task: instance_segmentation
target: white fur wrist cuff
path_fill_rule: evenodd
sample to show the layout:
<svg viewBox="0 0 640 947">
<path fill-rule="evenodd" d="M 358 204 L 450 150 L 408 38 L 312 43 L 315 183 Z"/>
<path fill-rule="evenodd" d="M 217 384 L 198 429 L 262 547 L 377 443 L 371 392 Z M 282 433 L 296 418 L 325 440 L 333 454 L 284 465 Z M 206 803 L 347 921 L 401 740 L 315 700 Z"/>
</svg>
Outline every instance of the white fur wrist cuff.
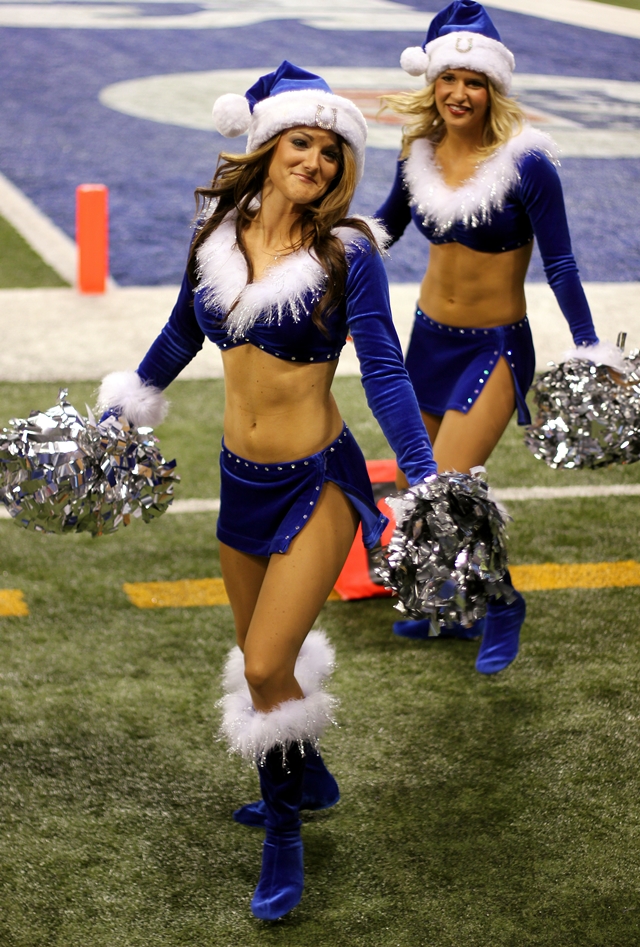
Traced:
<svg viewBox="0 0 640 947">
<path fill-rule="evenodd" d="M 628 365 L 625 361 L 623 352 L 618 347 L 608 340 L 604 340 L 592 345 L 583 346 L 579 346 L 564 353 L 563 359 L 567 360 L 571 358 L 592 362 L 596 365 L 605 365 L 623 373 L 628 371 Z"/>
<path fill-rule="evenodd" d="M 99 411 L 104 411 L 110 408 L 120 408 L 130 424 L 136 427 L 156 427 L 166 418 L 169 405 L 161 390 L 151 385 L 145 384 L 135 371 L 112 372 L 104 378 L 99 389 L 97 405 Z"/>
</svg>

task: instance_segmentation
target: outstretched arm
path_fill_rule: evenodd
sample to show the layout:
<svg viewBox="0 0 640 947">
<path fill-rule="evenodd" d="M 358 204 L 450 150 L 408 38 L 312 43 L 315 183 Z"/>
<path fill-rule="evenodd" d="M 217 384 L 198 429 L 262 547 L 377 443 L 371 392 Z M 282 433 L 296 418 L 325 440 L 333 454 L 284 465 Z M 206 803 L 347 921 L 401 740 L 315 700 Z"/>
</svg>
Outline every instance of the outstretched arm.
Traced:
<svg viewBox="0 0 640 947">
<path fill-rule="evenodd" d="M 391 244 L 395 243 L 402 235 L 411 220 L 411 215 L 408 192 L 405 185 L 403 176 L 404 160 L 398 160 L 396 168 L 396 175 L 390 192 L 386 200 L 378 209 L 373 216 L 380 220 L 391 237 Z"/>
<path fill-rule="evenodd" d="M 197 323 L 193 306 L 193 290 L 186 273 L 185 274 L 176 304 L 168 321 L 145 355 L 136 371 L 110 373 L 102 382 L 98 396 L 98 409 L 105 410 L 117 408 L 122 411 L 129 421 L 136 426 L 157 426 L 166 416 L 168 406 L 162 391 L 172 382 L 203 346 L 204 334 Z"/>
<path fill-rule="evenodd" d="M 402 351 L 392 319 L 389 298 L 387 277 L 379 253 L 370 251 L 368 243 L 359 244 L 350 250 L 350 267 L 346 285 L 347 307 L 347 320 L 361 368 L 362 380 L 368 403 L 397 457 L 398 464 L 405 474 L 410 484 L 414 484 L 437 472 L 429 439 L 422 420 L 413 388 L 403 362 Z"/>
<path fill-rule="evenodd" d="M 526 155 L 521 168 L 521 196 L 523 204 L 531 220 L 542 258 L 546 276 L 569 326 L 574 342 L 578 346 L 596 344 L 598 340 L 588 303 L 580 280 L 576 263 L 572 250 L 561 184 L 556 168 L 546 157 L 539 153 Z"/>
</svg>

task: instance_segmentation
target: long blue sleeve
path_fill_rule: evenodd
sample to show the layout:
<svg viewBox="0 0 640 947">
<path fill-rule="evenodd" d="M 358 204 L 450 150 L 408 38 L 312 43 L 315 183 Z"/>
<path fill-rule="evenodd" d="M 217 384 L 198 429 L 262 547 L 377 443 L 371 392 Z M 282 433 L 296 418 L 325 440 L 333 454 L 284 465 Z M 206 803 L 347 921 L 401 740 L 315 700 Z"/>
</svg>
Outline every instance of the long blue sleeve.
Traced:
<svg viewBox="0 0 640 947">
<path fill-rule="evenodd" d="M 185 272 L 177 301 L 169 319 L 147 352 L 137 369 L 137 373 L 144 382 L 160 389 L 166 388 L 202 348 L 205 337 L 196 320 L 193 304 L 193 289 Z"/>
<path fill-rule="evenodd" d="M 411 221 L 411 215 L 409 195 L 403 176 L 404 161 L 400 159 L 397 163 L 395 178 L 390 192 L 387 198 L 373 216 L 380 220 L 391 237 L 391 245 L 401 237 Z"/>
<path fill-rule="evenodd" d="M 413 388 L 404 365 L 402 351 L 392 319 L 386 273 L 379 253 L 371 253 L 367 244 L 365 248 L 357 247 L 351 250 L 349 271 L 346 286 L 347 321 L 360 364 L 363 384 L 369 406 L 397 457 L 398 465 L 412 485 L 437 472 L 430 442 L 423 423 Z"/>
<path fill-rule="evenodd" d="M 593 344 L 598 341 L 588 303 L 581 284 L 575 259 L 572 250 L 561 183 L 556 168 L 546 157 L 538 153 L 526 155 L 520 167 L 521 180 L 520 195 L 524 207 L 531 221 L 538 244 L 548 282 L 568 323 L 575 345 Z"/>
</svg>

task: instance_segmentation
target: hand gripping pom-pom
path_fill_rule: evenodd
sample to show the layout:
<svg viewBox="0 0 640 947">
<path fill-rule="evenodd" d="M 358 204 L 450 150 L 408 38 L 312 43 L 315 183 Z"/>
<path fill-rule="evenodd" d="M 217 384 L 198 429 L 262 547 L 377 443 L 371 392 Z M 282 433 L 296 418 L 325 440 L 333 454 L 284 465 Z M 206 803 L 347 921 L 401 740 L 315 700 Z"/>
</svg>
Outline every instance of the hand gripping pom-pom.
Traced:
<svg viewBox="0 0 640 947">
<path fill-rule="evenodd" d="M 489 495 L 488 484 L 476 476 L 448 471 L 412 488 L 399 497 L 387 500 L 396 514 L 397 527 L 387 547 L 379 553 L 376 571 L 386 587 L 398 593 L 399 602 L 395 607 L 410 618 L 419 619 L 430 618 L 434 627 L 458 623 L 469 626 L 485 615 L 489 597 L 502 595 L 509 602 L 515 593 L 504 578 L 507 567 L 504 516 Z"/>
<path fill-rule="evenodd" d="M 175 461 L 166 462 L 157 448 L 157 441 L 149 427 L 132 428 L 124 417 L 109 415 L 97 423 L 89 409 L 87 419 L 66 401 L 67 390 L 61 390 L 58 404 L 44 412 L 35 411 L 26 419 L 11 419 L 11 429 L 4 428 L 0 435 L 0 498 L 19 525 L 37 531 L 59 533 L 88 531 L 95 536 L 114 531 L 122 524 L 128 525 L 132 516 L 148 522 L 165 511 L 173 499 L 173 484 L 180 479 L 175 472 Z"/>
<path fill-rule="evenodd" d="M 245 134 L 248 130 L 251 118 L 251 114 L 248 101 L 244 96 L 233 93 L 228 93 L 221 96 L 215 101 L 212 111 L 214 125 L 217 131 L 226 137 L 235 137 Z"/>
<path fill-rule="evenodd" d="M 640 461 L 640 353 L 635 349 L 624 360 L 625 368 L 623 372 L 576 358 L 571 358 L 546 372 L 533 385 L 537 414 L 533 422 L 525 431 L 525 443 L 537 459 L 543 460 L 550 468 L 591 469 L 616 464 L 628 464 Z"/>
<path fill-rule="evenodd" d="M 422 47 L 408 47 L 402 53 L 400 59 L 401 68 L 407 73 L 412 76 L 418 76 L 426 74 L 429 63 L 429 56 Z"/>
</svg>

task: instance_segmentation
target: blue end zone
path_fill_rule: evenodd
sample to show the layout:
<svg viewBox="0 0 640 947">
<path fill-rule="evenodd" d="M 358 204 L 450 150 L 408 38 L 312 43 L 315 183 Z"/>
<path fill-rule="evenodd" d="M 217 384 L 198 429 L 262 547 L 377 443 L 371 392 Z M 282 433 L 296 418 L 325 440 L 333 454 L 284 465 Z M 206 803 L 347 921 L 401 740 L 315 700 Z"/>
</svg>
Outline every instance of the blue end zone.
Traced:
<svg viewBox="0 0 640 947">
<path fill-rule="evenodd" d="M 102 105 L 97 98 L 105 87 L 124 80 L 171 73 L 274 66 L 285 56 L 302 65 L 395 68 L 402 48 L 421 42 L 425 35 L 408 32 L 354 32 L 318 29 L 288 19 L 220 30 L 0 29 L 1 141 L 0 170 L 72 237 L 74 230 L 74 193 L 78 183 L 98 181 L 109 185 L 111 206 L 111 265 L 113 277 L 122 285 L 150 285 L 180 282 L 188 241 L 194 186 L 210 181 L 218 150 L 234 146 L 214 133 L 164 124 L 123 114 Z M 561 169 L 575 250 L 583 279 L 591 281 L 631 281 L 640 279 L 640 255 L 637 238 L 639 158 L 564 158 Z M 640 41 L 492 9 L 491 14 L 506 43 L 516 54 L 518 73 L 592 77 L 640 83 Z M 393 177 L 394 152 L 372 147 L 367 153 L 367 169 L 353 209 L 368 214 L 381 202 Z M 416 231 L 408 234 L 387 270 L 392 281 L 417 281 L 424 272 L 425 244 Z M 640 105 L 629 103 L 628 115 L 608 117 L 610 127 L 640 128 Z M 192 13 L 200 8 L 196 3 L 188 5 L 154 4 L 146 13 Z M 444 4 L 415 1 L 406 7 L 434 12 Z M 534 257 L 531 278 L 544 279 L 539 259 Z M 590 116 L 582 111 L 573 114 L 563 114 L 588 126 Z M 553 91 L 548 93 L 549 107 L 553 111 Z"/>
</svg>

